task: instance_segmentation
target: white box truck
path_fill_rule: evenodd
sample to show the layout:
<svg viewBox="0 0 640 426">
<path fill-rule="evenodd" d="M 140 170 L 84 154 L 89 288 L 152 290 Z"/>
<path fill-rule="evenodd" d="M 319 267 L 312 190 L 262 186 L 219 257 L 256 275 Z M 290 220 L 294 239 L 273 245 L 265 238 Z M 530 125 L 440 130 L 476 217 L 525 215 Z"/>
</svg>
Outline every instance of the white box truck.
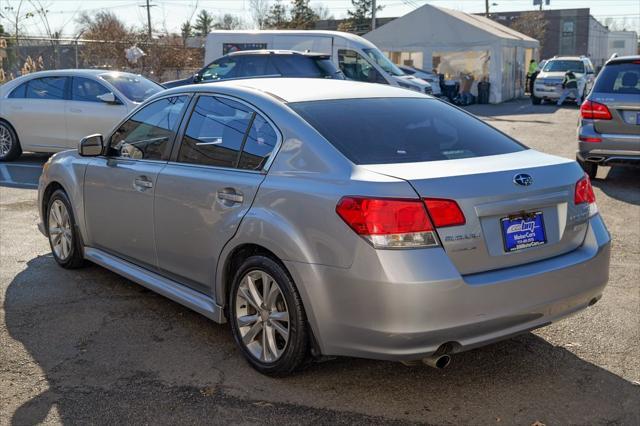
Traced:
<svg viewBox="0 0 640 426">
<path fill-rule="evenodd" d="M 398 86 L 426 93 L 431 93 L 431 87 L 428 82 L 406 74 L 388 59 L 375 45 L 363 38 L 353 34 L 335 31 L 295 30 L 257 30 L 253 31 L 237 30 L 216 30 L 207 35 L 205 45 L 205 65 L 226 54 L 241 50 L 252 50 L 271 49 L 318 52 L 330 55 L 335 65 L 344 73 L 345 77 L 352 80 L 373 82 Z"/>
</svg>

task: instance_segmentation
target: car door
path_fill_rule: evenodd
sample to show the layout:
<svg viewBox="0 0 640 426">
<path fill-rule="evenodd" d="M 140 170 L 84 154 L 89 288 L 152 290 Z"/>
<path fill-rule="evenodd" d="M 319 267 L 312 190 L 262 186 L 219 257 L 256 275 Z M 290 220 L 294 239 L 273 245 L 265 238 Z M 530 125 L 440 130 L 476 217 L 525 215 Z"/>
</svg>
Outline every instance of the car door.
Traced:
<svg viewBox="0 0 640 426">
<path fill-rule="evenodd" d="M 93 160 L 87 167 L 84 183 L 85 217 L 89 240 L 87 245 L 98 248 L 152 270 L 158 268 L 154 244 L 153 210 L 155 187 L 159 171 L 166 165 L 175 135 L 189 98 L 187 95 L 175 95 L 159 99 L 143 107 L 122 123 L 108 140 L 107 155 Z"/>
<path fill-rule="evenodd" d="M 70 99 L 66 104 L 67 137 L 69 145 L 75 147 L 82 138 L 88 135 L 97 133 L 108 134 L 118 122 L 127 115 L 128 108 L 118 97 L 114 103 L 106 103 L 98 97 L 113 92 L 103 84 L 91 78 L 73 76 L 71 80 L 71 94 Z"/>
<path fill-rule="evenodd" d="M 67 76 L 50 76 L 32 79 L 17 88 L 10 95 L 6 107 L 8 118 L 18 134 L 23 150 L 53 152 L 68 148 L 65 114 L 65 107 L 66 103 L 65 96 L 68 80 Z"/>
<path fill-rule="evenodd" d="M 245 103 L 224 96 L 201 95 L 196 102 L 189 120 L 184 122 L 180 145 L 175 148 L 170 162 L 160 173 L 156 187 L 155 210 L 155 228 L 159 267 L 164 274 L 199 291 L 210 294 L 214 285 L 215 270 L 220 252 L 224 246 L 233 236 L 241 220 L 250 208 L 259 186 L 265 177 L 264 170 L 279 140 L 278 133 L 269 121 Z"/>
</svg>

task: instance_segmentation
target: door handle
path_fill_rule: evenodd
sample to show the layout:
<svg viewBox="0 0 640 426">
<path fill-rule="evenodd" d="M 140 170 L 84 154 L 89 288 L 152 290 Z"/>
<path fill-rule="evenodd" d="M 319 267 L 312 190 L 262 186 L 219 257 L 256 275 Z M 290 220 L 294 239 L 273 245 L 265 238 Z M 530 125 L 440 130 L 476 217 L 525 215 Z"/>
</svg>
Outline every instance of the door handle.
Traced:
<svg viewBox="0 0 640 426">
<path fill-rule="evenodd" d="M 70 108 L 70 112 L 77 113 L 81 113 L 82 111 L 81 109 L 75 108 Z"/>
<path fill-rule="evenodd" d="M 224 189 L 226 190 L 221 190 L 217 192 L 217 195 L 218 199 L 234 204 L 241 203 L 243 202 L 243 197 L 242 193 L 237 192 L 234 190 Z"/>
<path fill-rule="evenodd" d="M 145 176 L 140 176 L 135 178 L 134 183 L 133 185 L 135 189 L 140 191 L 144 191 L 153 187 L 153 182 Z"/>
</svg>

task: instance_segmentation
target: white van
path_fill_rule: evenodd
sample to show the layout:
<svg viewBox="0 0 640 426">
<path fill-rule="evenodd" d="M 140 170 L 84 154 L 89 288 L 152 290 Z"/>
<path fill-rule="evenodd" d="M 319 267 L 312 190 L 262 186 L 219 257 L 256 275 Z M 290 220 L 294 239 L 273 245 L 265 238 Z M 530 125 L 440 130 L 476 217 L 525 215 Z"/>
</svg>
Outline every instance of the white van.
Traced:
<svg viewBox="0 0 640 426">
<path fill-rule="evenodd" d="M 431 93 L 431 87 L 428 82 L 406 74 L 388 59 L 374 44 L 363 38 L 353 34 L 335 31 L 295 30 L 258 30 L 254 31 L 236 30 L 221 30 L 212 32 L 207 35 L 205 47 L 205 65 L 222 56 L 235 51 L 246 50 L 274 49 L 317 52 L 330 55 L 335 65 L 339 67 L 347 78 L 352 80 L 374 82 L 398 86 L 426 93 Z"/>
</svg>

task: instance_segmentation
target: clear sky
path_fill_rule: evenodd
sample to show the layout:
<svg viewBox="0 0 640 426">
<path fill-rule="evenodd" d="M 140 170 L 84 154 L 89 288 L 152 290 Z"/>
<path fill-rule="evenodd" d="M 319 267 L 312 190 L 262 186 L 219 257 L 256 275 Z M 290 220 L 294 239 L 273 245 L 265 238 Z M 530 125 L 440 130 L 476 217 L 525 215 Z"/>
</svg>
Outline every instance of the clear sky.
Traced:
<svg viewBox="0 0 640 426">
<path fill-rule="evenodd" d="M 76 26 L 75 20 L 81 11 L 92 13 L 103 9 L 114 12 L 128 24 L 136 26 L 146 25 L 146 10 L 142 6 L 146 0 L 39 0 L 47 9 L 51 27 L 55 30 L 61 30 L 66 35 L 73 35 Z M 215 15 L 230 13 L 240 16 L 251 26 L 249 0 L 150 0 L 153 25 L 174 32 L 178 32 L 180 24 L 191 17 L 194 10 L 206 9 Z M 551 0 L 551 5 L 544 8 L 556 9 L 589 7 L 593 16 L 602 21 L 607 17 L 626 21 L 635 31 L 640 32 L 640 0 Z M 385 6 L 378 16 L 400 16 L 426 3 L 473 13 L 484 11 L 485 0 L 378 0 L 378 4 Z M 533 0 L 490 0 L 491 11 L 533 10 Z M 311 0 L 311 6 L 323 4 L 330 9 L 335 18 L 342 18 L 351 4 L 350 0 Z M 26 30 L 32 35 L 44 34 L 42 24 L 37 17 L 27 20 Z M 0 13 L 8 6 L 17 6 L 20 0 L 0 0 Z M 28 0 L 23 0 L 27 10 L 31 7 Z M 283 0 L 285 4 L 290 0 Z"/>
</svg>

